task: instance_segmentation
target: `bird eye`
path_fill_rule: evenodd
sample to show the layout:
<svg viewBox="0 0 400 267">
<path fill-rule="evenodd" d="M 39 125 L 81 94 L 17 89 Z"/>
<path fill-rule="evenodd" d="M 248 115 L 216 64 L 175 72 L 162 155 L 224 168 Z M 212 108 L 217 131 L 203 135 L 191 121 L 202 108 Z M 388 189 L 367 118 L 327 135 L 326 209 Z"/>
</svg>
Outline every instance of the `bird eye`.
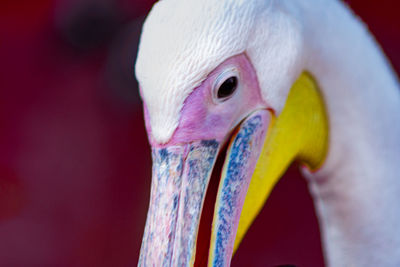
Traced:
<svg viewBox="0 0 400 267">
<path fill-rule="evenodd" d="M 226 98 L 227 97 L 233 94 L 237 87 L 237 82 L 238 84 L 237 77 L 233 76 L 231 77 L 230 77 L 223 82 L 219 88 L 217 94 L 218 99 Z"/>
<path fill-rule="evenodd" d="M 223 73 L 218 77 L 214 86 L 214 98 L 216 102 L 221 102 L 226 100 L 233 95 L 238 87 L 239 82 L 238 73 L 234 68 Z"/>
</svg>

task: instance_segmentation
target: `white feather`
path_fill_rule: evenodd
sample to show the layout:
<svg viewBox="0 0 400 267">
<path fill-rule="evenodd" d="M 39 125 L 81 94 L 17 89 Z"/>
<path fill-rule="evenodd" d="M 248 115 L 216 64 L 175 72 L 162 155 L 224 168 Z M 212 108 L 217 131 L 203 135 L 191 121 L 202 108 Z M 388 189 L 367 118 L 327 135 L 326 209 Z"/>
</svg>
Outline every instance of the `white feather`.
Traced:
<svg viewBox="0 0 400 267">
<path fill-rule="evenodd" d="M 400 146 L 400 99 L 398 83 L 387 61 L 364 25 L 339 1 L 315 0 L 241 0 L 163 0 L 154 7 L 144 26 L 136 69 L 136 73 L 142 88 L 142 96 L 149 112 L 153 139 L 163 144 L 170 139 L 179 122 L 180 111 L 187 96 L 206 78 L 207 74 L 227 58 L 245 52 L 249 57 L 256 70 L 264 100 L 279 113 L 284 105 L 289 90 L 294 81 L 302 71 L 308 70 L 316 77 L 326 101 L 330 123 L 330 141 L 329 154 L 323 167 L 316 173 L 306 173 L 318 212 L 328 266 L 400 266 Z"/>
<path fill-rule="evenodd" d="M 317 79 L 325 97 L 330 123 L 330 143 L 328 157 L 322 169 L 313 174 L 306 174 L 318 213 L 328 266 L 400 266 L 400 189 L 400 89 L 395 76 L 383 54 L 367 29 L 344 5 L 337 1 L 313 0 L 315 1 L 298 1 L 304 30 L 303 35 L 305 39 L 305 56 L 304 69 L 309 70 Z"/>
<path fill-rule="evenodd" d="M 142 96 L 149 112 L 151 129 L 154 140 L 160 143 L 166 143 L 171 137 L 178 124 L 182 107 L 185 99 L 207 76 L 218 65 L 228 58 L 246 51 L 257 71 L 264 98 L 279 111 L 285 103 L 280 100 L 286 97 L 287 92 L 298 74 L 298 68 L 294 68 L 299 58 L 302 43 L 295 22 L 284 12 L 279 10 L 267 1 L 261 0 L 248 1 L 240 0 L 188 0 L 184 1 L 174 0 L 164 0 L 155 5 L 146 20 L 143 29 L 136 66 L 136 75 L 142 88 Z"/>
</svg>

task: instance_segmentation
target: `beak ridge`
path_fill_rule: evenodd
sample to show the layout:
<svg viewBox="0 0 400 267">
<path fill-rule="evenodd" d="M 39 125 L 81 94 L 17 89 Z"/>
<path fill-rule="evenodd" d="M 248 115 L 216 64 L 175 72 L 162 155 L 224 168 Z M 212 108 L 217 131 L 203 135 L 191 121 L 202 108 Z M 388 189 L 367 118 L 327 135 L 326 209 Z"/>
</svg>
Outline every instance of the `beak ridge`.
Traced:
<svg viewBox="0 0 400 267">
<path fill-rule="evenodd" d="M 212 140 L 205 141 L 203 140 L 186 145 L 161 148 L 153 148 L 153 173 L 150 203 L 138 266 L 191 266 L 194 262 L 195 248 L 201 212 L 207 187 L 220 145 L 218 141 Z"/>
</svg>

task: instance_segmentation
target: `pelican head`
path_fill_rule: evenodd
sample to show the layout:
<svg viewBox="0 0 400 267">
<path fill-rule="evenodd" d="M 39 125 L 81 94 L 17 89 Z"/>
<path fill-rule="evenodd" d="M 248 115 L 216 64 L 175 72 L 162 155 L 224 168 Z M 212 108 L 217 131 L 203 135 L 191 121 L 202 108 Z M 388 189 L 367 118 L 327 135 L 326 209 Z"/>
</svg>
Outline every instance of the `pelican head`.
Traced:
<svg viewBox="0 0 400 267">
<path fill-rule="evenodd" d="M 203 203 L 214 164 L 226 143 L 227 149 L 216 199 L 211 235 L 206 238 L 210 241 L 209 266 L 229 266 L 232 256 L 251 223 L 259 212 L 273 186 L 291 162 L 297 160 L 310 172 L 323 166 L 328 150 L 328 119 L 324 99 L 312 75 L 307 72 L 309 49 L 305 44 L 305 30 L 297 12 L 288 1 L 245 0 L 163 0 L 155 4 L 145 22 L 141 38 L 136 66 L 136 72 L 144 105 L 146 127 L 152 148 L 153 168 L 151 196 L 139 262 L 139 266 L 193 266 L 196 256 L 196 244 Z"/>
<path fill-rule="evenodd" d="M 204 200 L 213 165 L 225 142 L 229 143 L 215 207 L 212 234 L 210 241 L 210 261 L 229 264 L 243 205 L 256 164 L 262 150 L 267 132 L 271 131 L 274 119 L 284 108 L 289 91 L 300 73 L 302 43 L 299 26 L 276 2 L 266 5 L 264 1 L 211 0 L 201 1 L 180 1 L 169 0 L 157 2 L 144 24 L 136 67 L 136 72 L 140 85 L 145 108 L 146 125 L 152 149 L 153 163 L 153 177 L 151 199 L 141 253 L 141 262 L 144 266 L 155 265 L 185 266 L 194 262 L 197 233 Z M 252 220 L 247 213 L 245 229 Z"/>
</svg>

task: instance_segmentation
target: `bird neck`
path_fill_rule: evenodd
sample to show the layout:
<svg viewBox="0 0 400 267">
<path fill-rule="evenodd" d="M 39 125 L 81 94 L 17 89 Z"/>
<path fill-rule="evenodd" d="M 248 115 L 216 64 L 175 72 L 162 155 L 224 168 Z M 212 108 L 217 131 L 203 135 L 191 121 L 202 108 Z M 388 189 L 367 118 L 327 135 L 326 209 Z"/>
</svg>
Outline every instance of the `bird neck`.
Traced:
<svg viewBox="0 0 400 267">
<path fill-rule="evenodd" d="M 304 169 L 317 211 L 320 223 L 326 259 L 329 266 L 399 266 L 400 262 L 400 167 L 398 161 L 400 157 L 400 99 L 398 83 L 392 70 L 380 49 L 363 24 L 339 1 L 316 1 L 301 1 L 303 6 L 299 9 L 302 19 L 305 40 L 304 47 L 306 51 L 304 60 L 305 68 L 316 78 L 326 102 L 330 132 L 329 151 L 323 167 L 313 174 Z"/>
</svg>

